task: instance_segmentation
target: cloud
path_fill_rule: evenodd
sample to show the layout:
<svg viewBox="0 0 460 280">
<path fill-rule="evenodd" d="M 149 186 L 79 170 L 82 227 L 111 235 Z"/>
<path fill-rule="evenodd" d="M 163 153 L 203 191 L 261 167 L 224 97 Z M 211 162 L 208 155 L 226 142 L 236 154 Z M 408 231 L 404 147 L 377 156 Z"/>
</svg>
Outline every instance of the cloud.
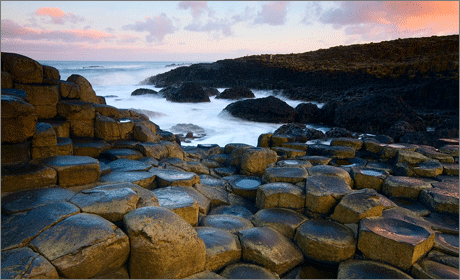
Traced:
<svg viewBox="0 0 460 280">
<path fill-rule="evenodd" d="M 70 12 L 66 14 L 66 13 L 59 8 L 43 7 L 35 11 L 35 15 L 42 16 L 46 16 L 51 18 L 51 22 L 55 24 L 59 24 L 62 25 L 67 21 L 74 24 L 80 22 L 84 21 L 84 17 L 78 16 Z"/>
<path fill-rule="evenodd" d="M 201 14 L 207 10 L 208 10 L 207 3 L 206 1 L 183 1 L 179 3 L 179 8 L 185 10 L 190 9 L 193 18 L 197 18 L 201 16 Z"/>
<path fill-rule="evenodd" d="M 450 34 L 459 32 L 459 26 L 458 22 L 459 14 L 459 6 L 458 2 L 415 2 L 389 1 L 387 2 L 341 2 L 339 7 L 327 10 L 319 17 L 319 21 L 326 24 L 331 24 L 334 28 L 339 29 L 344 28 L 345 35 L 359 35 L 352 37 L 367 40 L 379 39 L 383 40 L 398 37 L 439 35 Z"/>
<path fill-rule="evenodd" d="M 95 30 L 86 29 L 86 30 L 77 29 L 67 30 L 54 31 L 50 30 L 41 30 L 30 28 L 24 27 L 11 20 L 1 20 L 1 34 L 2 40 L 5 38 L 18 38 L 24 40 L 41 40 L 54 41 L 77 42 L 98 42 L 114 38 L 115 36 L 111 34 Z"/>
<path fill-rule="evenodd" d="M 317 2 L 307 2 L 306 5 L 306 9 L 305 14 L 301 21 L 301 23 L 304 23 L 305 25 L 309 25 L 313 23 L 317 18 L 317 17 L 321 15 L 323 10 L 322 6 Z"/>
<path fill-rule="evenodd" d="M 161 42 L 167 34 L 173 34 L 177 29 L 173 24 L 172 20 L 167 17 L 166 14 L 163 13 L 153 18 L 147 17 L 146 16 L 145 21 L 139 21 L 134 24 L 125 25 L 121 28 L 124 30 L 131 30 L 139 32 L 143 32 L 146 31 L 150 33 L 145 37 L 148 43 L 157 42 Z"/>
<path fill-rule="evenodd" d="M 135 36 L 129 35 L 122 35 L 120 39 L 117 42 L 117 43 L 122 44 L 129 44 L 134 43 L 139 40 L 139 38 Z"/>
<path fill-rule="evenodd" d="M 233 35 L 233 33 L 231 29 L 232 25 L 232 23 L 225 19 L 219 20 L 210 19 L 206 24 L 202 24 L 197 22 L 192 23 L 184 27 L 185 30 L 197 32 L 211 32 L 215 31 L 218 32 L 222 32 L 223 36 L 228 37 L 232 35 Z"/>
<path fill-rule="evenodd" d="M 262 11 L 258 13 L 254 23 L 261 24 L 267 24 L 275 26 L 284 24 L 286 20 L 288 2 L 282 1 L 277 2 L 271 2 L 268 4 L 262 6 Z"/>
</svg>

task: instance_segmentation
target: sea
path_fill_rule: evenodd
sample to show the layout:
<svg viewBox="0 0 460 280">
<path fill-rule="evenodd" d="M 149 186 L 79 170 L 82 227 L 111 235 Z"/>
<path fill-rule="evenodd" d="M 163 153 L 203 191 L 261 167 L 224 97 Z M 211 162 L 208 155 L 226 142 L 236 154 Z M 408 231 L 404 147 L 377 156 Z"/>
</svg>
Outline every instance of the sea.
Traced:
<svg viewBox="0 0 460 280">
<path fill-rule="evenodd" d="M 199 61 L 192 62 L 188 61 L 155 61 L 151 62 L 119 61 L 38 61 L 43 65 L 52 66 L 59 70 L 62 80 L 66 80 L 71 74 L 78 74 L 84 76 L 91 84 L 97 95 L 105 97 L 107 104 L 119 108 L 142 110 L 149 118 L 163 130 L 179 134 L 186 134 L 188 130 L 201 137 L 188 141 L 182 145 L 217 144 L 222 147 L 229 143 L 243 143 L 256 146 L 260 134 L 273 132 L 283 124 L 277 123 L 262 123 L 243 120 L 232 116 L 223 109 L 235 100 L 216 99 L 210 96 L 210 103 L 178 103 L 170 102 L 160 96 L 152 95 L 130 96 L 133 91 L 140 88 L 146 88 L 158 91 L 162 89 L 151 85 L 140 85 L 141 81 L 151 76 L 167 72 L 177 67 L 190 65 Z M 275 94 L 272 90 L 252 90 L 257 99 Z M 297 106 L 301 101 L 288 99 L 282 96 L 276 96 L 293 107 Z M 325 132 L 330 128 L 313 125 L 306 125 L 309 127 L 318 129 Z M 218 88 L 220 93 L 226 88 Z M 324 104 L 316 103 L 320 107 Z"/>
</svg>

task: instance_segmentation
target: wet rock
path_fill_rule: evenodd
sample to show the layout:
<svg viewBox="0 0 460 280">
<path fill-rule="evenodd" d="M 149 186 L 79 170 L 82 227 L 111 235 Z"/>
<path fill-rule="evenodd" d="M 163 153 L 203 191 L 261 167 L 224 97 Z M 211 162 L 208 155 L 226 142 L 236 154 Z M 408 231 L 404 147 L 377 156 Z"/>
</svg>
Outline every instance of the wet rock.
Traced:
<svg viewBox="0 0 460 280">
<path fill-rule="evenodd" d="M 35 109 L 32 105 L 17 97 L 1 94 L 1 109 L 2 107 L 1 121 L 2 125 L 1 127 L 2 143 L 6 142 L 11 143 L 18 143 L 23 142 L 34 134 L 38 118 Z"/>
<path fill-rule="evenodd" d="M 425 222 L 428 222 L 430 227 L 434 230 L 450 234 L 459 234 L 459 215 L 455 214 L 433 212 L 427 217 L 423 218 Z"/>
<path fill-rule="evenodd" d="M 316 213 L 321 213 L 326 214 L 332 211 L 333 207 L 337 205 L 342 197 L 351 192 L 352 192 L 351 188 L 344 178 L 333 176 L 316 175 L 308 177 L 306 181 L 305 196 L 305 208 Z"/>
<path fill-rule="evenodd" d="M 366 218 L 361 220 L 358 243 L 358 249 L 368 258 L 388 263 L 404 270 L 408 269 L 433 247 L 434 241 L 434 233 L 418 225 L 400 220 L 389 218 L 381 217 L 379 218 Z"/>
<path fill-rule="evenodd" d="M 307 152 L 308 150 L 308 144 L 304 143 L 294 142 L 286 142 L 281 145 L 281 147 L 289 148 L 293 149 Z"/>
<path fill-rule="evenodd" d="M 355 150 L 360 150 L 363 144 L 363 141 L 359 139 L 352 138 L 346 137 L 338 137 L 340 138 L 336 138 L 332 139 L 330 145 L 333 146 L 345 146 L 353 148 Z"/>
<path fill-rule="evenodd" d="M 235 102 L 230 104 L 223 110 L 229 112 L 232 116 L 252 121 L 260 122 L 279 123 L 285 123 L 294 122 L 295 120 L 296 111 L 285 102 L 273 96 L 270 96 L 265 98 L 249 99 Z"/>
<path fill-rule="evenodd" d="M 229 99 L 236 100 L 246 98 L 255 98 L 254 94 L 250 89 L 243 87 L 233 87 L 235 88 L 230 88 L 226 89 L 215 97 L 217 99 Z"/>
<path fill-rule="evenodd" d="M 420 146 L 420 147 L 416 149 L 416 152 L 420 153 L 432 159 L 435 159 L 441 162 L 442 163 L 454 163 L 454 160 L 452 156 L 444 153 L 438 152 L 434 147 L 428 146 Z"/>
<path fill-rule="evenodd" d="M 168 101 L 177 102 L 194 102 L 192 103 L 201 102 L 211 102 L 208 95 L 199 84 L 192 82 L 186 82 L 181 85 L 177 87 L 172 87 L 167 90 L 162 90 L 160 91 L 163 95 Z"/>
<path fill-rule="evenodd" d="M 105 274 L 111 271 L 116 270 L 127 260 L 129 253 L 129 237 L 113 224 L 106 220 L 96 215 L 81 213 L 70 217 L 60 222 L 42 233 L 31 242 L 31 247 L 49 260 L 57 269 L 60 275 L 69 278 L 88 278 L 93 277 L 99 274 Z"/>
<path fill-rule="evenodd" d="M 350 229 L 343 225 L 332 221 L 320 220 L 307 220 L 297 228 L 294 240 L 303 252 L 306 259 L 310 259 L 319 262 L 327 264 L 338 264 L 338 263 L 351 258 L 355 254 L 356 248 L 356 241 L 353 233 Z"/>
<path fill-rule="evenodd" d="M 303 156 L 306 155 L 306 151 L 302 150 L 300 150 L 284 147 L 272 147 L 271 149 L 277 153 L 278 155 L 289 159 L 291 158 L 295 158 L 299 156 Z"/>
<path fill-rule="evenodd" d="M 254 227 L 239 231 L 238 235 L 241 241 L 242 255 L 242 260 L 260 265 L 278 274 L 282 274 L 290 270 L 303 261 L 303 257 L 302 253 L 291 241 L 275 230 L 269 227 Z"/>
<path fill-rule="evenodd" d="M 155 181 L 156 175 L 150 172 L 135 171 L 131 172 L 127 172 L 115 171 L 101 177 L 99 182 L 109 182 L 118 183 L 129 182 L 148 189 L 152 189 L 156 188 L 156 183 Z"/>
<path fill-rule="evenodd" d="M 226 267 L 220 274 L 222 276 L 228 279 L 280 279 L 279 275 L 261 266 L 245 263 L 236 263 L 238 264 L 233 264 Z"/>
<path fill-rule="evenodd" d="M 343 178 L 351 188 L 353 185 L 353 180 L 352 180 L 350 175 L 348 172 L 341 168 L 327 165 L 315 165 L 315 166 L 308 168 L 307 169 L 309 176 L 318 176 L 316 175 L 333 176 Z"/>
<path fill-rule="evenodd" d="M 100 170 L 99 161 L 95 159 L 90 157 L 80 156 L 55 156 L 40 161 L 45 165 L 51 167 L 56 170 L 58 175 L 58 179 L 57 183 L 62 187 L 66 187 L 82 185 L 92 183 L 98 181 L 100 178 Z"/>
<path fill-rule="evenodd" d="M 123 216 L 132 210 L 136 209 L 140 196 L 130 188 L 121 187 L 119 188 L 114 188 L 113 185 L 107 189 L 105 186 L 101 186 L 83 190 L 71 198 L 70 202 L 76 205 L 85 213 L 95 214 L 104 218 L 107 220 L 114 222 L 122 220 Z"/>
<path fill-rule="evenodd" d="M 77 139 L 73 140 L 73 145 L 74 155 L 80 156 L 99 157 L 102 152 L 111 148 L 111 145 L 106 142 L 102 140 L 84 139 Z"/>
<path fill-rule="evenodd" d="M 133 149 L 125 148 L 124 149 L 118 148 L 111 148 L 113 149 L 108 149 L 104 151 L 99 155 L 101 158 L 105 158 L 110 160 L 113 161 L 120 159 L 126 159 L 137 160 L 143 157 L 143 155 L 138 151 Z"/>
<path fill-rule="evenodd" d="M 333 158 L 343 159 L 348 158 L 354 158 L 355 156 L 355 149 L 345 146 L 332 146 L 319 144 L 309 145 L 309 154 L 312 155 L 329 156 Z"/>
<path fill-rule="evenodd" d="M 419 146 L 408 144 L 386 144 L 388 145 L 384 145 L 381 151 L 381 158 L 383 159 L 387 159 L 387 160 L 395 158 L 398 155 L 399 151 L 415 151 L 418 147 Z"/>
<path fill-rule="evenodd" d="M 216 207 L 209 211 L 209 215 L 221 214 L 226 215 L 233 215 L 238 216 L 244 218 L 248 220 L 251 220 L 254 214 L 247 208 L 243 206 L 239 205 L 222 205 L 217 207 Z"/>
<path fill-rule="evenodd" d="M 277 162 L 276 165 L 276 166 L 281 167 L 298 167 L 306 169 L 307 168 L 312 166 L 312 165 L 309 161 L 303 160 L 298 160 L 291 159 L 287 160 L 282 160 Z"/>
<path fill-rule="evenodd" d="M 252 221 L 255 226 L 260 227 L 270 227 L 276 230 L 285 236 L 286 238 L 293 239 L 296 230 L 300 224 L 301 224 L 308 219 L 305 216 L 292 210 L 283 208 L 272 208 L 268 209 L 263 209 L 259 211 L 253 216 Z"/>
<path fill-rule="evenodd" d="M 47 259 L 33 251 L 27 247 L 20 248 L 4 251 L 2 251 L 1 256 L 2 263 L 1 276 L 2 279 L 40 279 L 38 278 L 47 279 L 58 279 L 60 278 L 56 269 Z"/>
<path fill-rule="evenodd" d="M 195 199 L 191 196 L 181 187 L 165 187 L 157 189 L 153 191 L 157 197 L 159 202 L 159 206 L 166 208 L 170 210 L 181 217 L 193 226 L 197 226 L 198 220 L 199 206 Z"/>
<path fill-rule="evenodd" d="M 388 172 L 381 170 L 376 169 L 352 168 L 352 177 L 354 181 L 356 189 L 364 189 L 366 188 L 371 189 L 375 189 L 376 191 L 380 191 L 384 181 L 387 176 L 389 176 Z"/>
<path fill-rule="evenodd" d="M 139 88 L 135 90 L 131 93 L 131 96 L 146 95 L 156 95 L 159 93 L 156 91 L 151 89 L 143 88 Z"/>
<path fill-rule="evenodd" d="M 417 200 L 421 191 L 425 189 L 429 189 L 432 188 L 431 184 L 419 179 L 414 178 L 410 177 L 400 176 L 388 176 L 384 181 L 382 188 L 383 193 L 388 196 L 401 197 Z"/>
<path fill-rule="evenodd" d="M 442 165 L 443 171 L 442 171 L 444 175 L 457 176 L 459 176 L 459 164 L 451 163 L 443 163 Z"/>
<path fill-rule="evenodd" d="M 13 192 L 29 189 L 51 186 L 57 184 L 57 173 L 55 169 L 46 166 L 29 163 L 24 164 L 7 166 L 3 166 L 1 169 L 1 189 L 2 193 Z"/>
<path fill-rule="evenodd" d="M 295 109 L 297 112 L 296 122 L 303 123 L 315 123 L 317 122 L 319 118 L 319 114 L 320 110 L 316 104 L 312 103 L 299 103 L 301 104 L 297 105 Z"/>
<path fill-rule="evenodd" d="M 233 215 L 216 214 L 212 215 L 208 215 L 201 220 L 199 225 L 202 226 L 211 227 L 220 229 L 225 230 L 232 233 L 236 233 L 243 229 L 254 227 L 251 221 L 241 217 Z"/>
<path fill-rule="evenodd" d="M 25 142 L 14 144 L 2 143 L 1 148 L 1 162 L 2 166 L 10 165 L 23 164 L 28 162 L 31 158 L 30 149 L 31 151 L 31 141 L 25 141 Z"/>
<path fill-rule="evenodd" d="M 326 138 L 340 138 L 340 137 L 344 138 L 348 138 L 355 137 L 355 135 L 347 129 L 338 127 L 333 127 L 332 129 L 327 131 L 325 134 Z M 345 146 L 349 146 L 347 145 L 342 145 Z"/>
<path fill-rule="evenodd" d="M 422 190 L 419 198 L 420 202 L 433 211 L 440 212 L 454 213 L 458 214 L 459 205 L 459 195 L 458 186 L 450 183 L 437 182 L 432 184 L 433 188 L 430 188 Z"/>
<path fill-rule="evenodd" d="M 302 124 L 295 123 L 293 124 L 287 124 L 283 125 L 276 130 L 275 129 L 274 135 L 283 135 L 288 136 L 294 139 L 298 140 L 298 142 L 305 142 L 311 140 L 317 139 L 321 139 L 325 137 L 325 135 L 322 131 L 312 128 L 308 128 L 306 125 Z M 290 141 L 284 141 L 287 142 L 292 142 Z M 272 136 L 272 140 L 273 142 L 273 138 Z"/>
<path fill-rule="evenodd" d="M 236 180 L 235 181 L 231 183 L 232 189 L 234 193 L 243 197 L 250 199 L 255 200 L 257 192 L 258 189 L 261 184 L 261 180 L 255 177 L 253 178 L 243 178 Z"/>
<path fill-rule="evenodd" d="M 415 278 L 426 279 L 459 279 L 459 270 L 443 264 L 430 260 L 422 260 L 412 266 L 411 273 Z"/>
<path fill-rule="evenodd" d="M 453 256 L 457 256 L 458 258 L 459 252 L 459 236 L 457 235 L 442 233 L 437 232 L 435 235 L 434 248 L 440 251 Z M 458 267 L 458 262 L 457 264 L 457 269 Z"/>
<path fill-rule="evenodd" d="M 57 155 L 73 155 L 73 144 L 71 139 L 66 137 L 57 137 Z"/>
<path fill-rule="evenodd" d="M 124 223 L 129 235 L 131 250 L 129 262 L 130 278 L 150 278 L 154 279 L 171 278 L 182 278 L 204 270 L 206 259 L 206 250 L 204 242 L 199 237 L 197 233 L 193 227 L 179 216 L 171 211 L 160 207 L 145 207 L 131 211 L 124 218 Z"/>
<path fill-rule="evenodd" d="M 186 278 L 191 279 L 225 279 L 225 278 L 214 272 L 212 272 L 208 270 L 204 270 L 204 271 L 191 275 Z"/>
<path fill-rule="evenodd" d="M 427 259 L 435 261 L 439 263 L 445 264 L 445 265 L 459 269 L 459 259 L 460 258 L 449 255 L 443 253 L 435 249 L 434 249 L 430 251 L 427 256 Z"/>
<path fill-rule="evenodd" d="M 450 155 L 454 157 L 458 157 L 459 155 L 459 145 L 445 145 L 439 148 L 439 152 L 444 153 Z"/>
<path fill-rule="evenodd" d="M 221 229 L 210 227 L 197 227 L 196 230 L 199 237 L 204 241 L 206 248 L 206 262 L 205 269 L 212 271 L 216 271 L 240 260 L 241 256 L 241 249 L 240 242 L 236 236 L 232 234 L 227 231 Z"/>
<path fill-rule="evenodd" d="M 151 168 L 149 172 L 156 175 L 157 187 L 178 186 L 192 186 L 200 183 L 200 179 L 195 173 L 187 172 L 180 171 L 171 169 Z"/>
<path fill-rule="evenodd" d="M 300 210 L 304 208 L 305 204 L 305 195 L 304 190 L 300 188 L 295 185 L 288 183 L 278 182 L 280 183 L 270 183 L 261 185 L 257 190 L 256 203 L 257 207 L 260 209 L 272 208 L 276 207 L 285 208 L 289 208 L 295 210 Z"/>
<path fill-rule="evenodd" d="M 121 158 L 123 159 L 118 159 L 111 162 L 108 165 L 112 171 L 125 171 L 123 172 L 132 171 L 146 171 L 152 167 L 151 165 L 147 164 L 141 162 L 136 160 L 127 159 Z"/>
<path fill-rule="evenodd" d="M 305 181 L 308 175 L 307 171 L 303 168 L 289 167 L 275 167 L 273 168 L 267 168 L 262 178 L 263 182 L 267 182 L 272 183 L 277 182 L 296 183 Z"/>
<path fill-rule="evenodd" d="M 209 175 L 210 173 L 210 171 L 208 167 L 204 164 L 200 162 L 188 161 L 187 164 L 188 168 L 189 166 L 189 171 L 194 173 L 197 174 L 204 174 Z"/>
<path fill-rule="evenodd" d="M 245 149 L 241 157 L 241 173 L 245 175 L 262 175 L 265 171 L 265 170 L 268 165 L 277 161 L 277 157 L 276 152 L 269 149 L 263 148 L 248 148 L 250 149 Z"/>
<path fill-rule="evenodd" d="M 412 279 L 411 276 L 396 268 L 387 264 L 375 261 L 367 260 L 349 260 L 339 264 L 338 273 L 338 279 L 375 279 L 379 278 L 384 279 L 384 278 L 391 279 Z"/>
<path fill-rule="evenodd" d="M 389 197 L 389 199 L 395 203 L 398 207 L 407 209 L 419 216 L 422 217 L 430 215 L 431 212 L 424 206 L 418 201 L 416 201 L 411 199 L 396 197 Z"/>
<path fill-rule="evenodd" d="M 202 182 L 205 184 L 195 184 L 193 187 L 202 194 L 207 197 L 210 201 L 210 207 L 212 208 L 216 206 L 224 205 L 228 205 L 229 204 L 228 197 L 228 193 L 225 186 L 222 187 L 211 185 L 212 186 L 206 185 L 205 186 L 206 182 Z"/>
<path fill-rule="evenodd" d="M 63 201 L 67 201 L 76 194 L 75 192 L 67 189 L 59 188 L 37 188 L 23 191 L 15 192 L 2 197 L 2 212 L 4 211 L 8 214 L 13 214 L 19 212 L 28 211 L 34 208 L 45 205 L 53 203 L 57 203 Z"/>
<path fill-rule="evenodd" d="M 58 203 L 49 204 L 36 207 L 26 212 L 17 213 L 2 220 L 2 229 L 1 233 L 2 241 L 2 250 L 7 250 L 27 246 L 29 242 L 39 235 L 42 232 L 68 217 L 76 214 L 80 212 L 79 208 L 72 204 L 67 202 L 56 202 Z"/>
<path fill-rule="evenodd" d="M 296 158 L 299 160 L 304 160 L 309 162 L 313 165 L 328 165 L 329 163 L 332 159 L 331 157 L 319 156 L 304 156 Z"/>
<path fill-rule="evenodd" d="M 372 189 L 362 189 L 364 190 L 354 191 L 346 195 L 341 199 L 339 203 L 335 208 L 331 218 L 343 224 L 357 223 L 363 218 L 367 217 L 382 216 L 383 206 L 377 192 Z"/>
</svg>

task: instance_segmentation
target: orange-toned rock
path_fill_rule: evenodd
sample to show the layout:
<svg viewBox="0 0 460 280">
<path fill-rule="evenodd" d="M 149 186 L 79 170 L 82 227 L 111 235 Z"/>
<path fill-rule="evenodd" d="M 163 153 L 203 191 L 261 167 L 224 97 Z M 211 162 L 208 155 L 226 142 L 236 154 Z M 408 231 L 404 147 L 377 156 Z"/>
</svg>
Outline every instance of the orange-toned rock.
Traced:
<svg viewBox="0 0 460 280">
<path fill-rule="evenodd" d="M 80 75 L 74 74 L 67 78 L 67 82 L 73 82 L 78 85 L 80 89 L 80 93 L 78 97 L 82 101 L 94 103 L 98 104 L 98 99 L 95 92 L 92 87 L 91 83 L 84 77 Z"/>
<path fill-rule="evenodd" d="M 2 71 L 8 72 L 11 74 L 12 78 L 15 83 L 43 83 L 43 68 L 41 64 L 34 60 L 28 57 L 19 54 L 13 53 L 1 52 L 2 67 Z"/>
<path fill-rule="evenodd" d="M 30 104 L 17 97 L 5 95 L 1 94 L 1 133 L 2 143 L 6 142 L 9 143 L 16 143 L 23 142 L 34 134 L 38 118 L 34 107 Z"/>
</svg>

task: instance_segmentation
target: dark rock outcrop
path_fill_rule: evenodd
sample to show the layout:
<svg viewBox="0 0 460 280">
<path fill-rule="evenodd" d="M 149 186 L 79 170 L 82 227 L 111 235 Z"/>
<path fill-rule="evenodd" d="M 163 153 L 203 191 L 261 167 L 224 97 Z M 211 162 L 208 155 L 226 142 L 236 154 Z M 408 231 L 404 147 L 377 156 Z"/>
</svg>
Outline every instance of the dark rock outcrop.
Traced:
<svg viewBox="0 0 460 280">
<path fill-rule="evenodd" d="M 296 122 L 303 123 L 315 123 L 318 121 L 319 117 L 320 110 L 316 104 L 310 103 L 302 103 L 296 106 L 295 110 L 297 111 L 297 115 Z"/>
<path fill-rule="evenodd" d="M 194 103 L 201 102 L 210 102 L 209 96 L 203 89 L 203 87 L 196 83 L 192 82 L 187 82 L 177 86 L 172 86 L 160 91 L 163 95 L 168 101 L 177 102 L 190 102 Z"/>
<path fill-rule="evenodd" d="M 378 134 L 387 134 L 387 130 L 392 126 L 399 121 L 405 121 L 411 125 L 417 131 L 425 131 L 426 127 L 422 119 L 417 115 L 415 111 L 406 104 L 400 97 L 381 95 L 376 95 L 356 101 L 347 103 L 340 106 L 335 110 L 335 114 L 334 125 L 346 128 L 350 130 Z"/>
<path fill-rule="evenodd" d="M 228 112 L 232 115 L 236 117 L 252 121 L 274 123 L 290 123 L 295 121 L 296 112 L 295 109 L 290 106 L 285 102 L 273 96 L 263 98 L 251 99 L 239 101 L 230 104 L 223 110 Z"/>
<path fill-rule="evenodd" d="M 135 90 L 130 94 L 133 96 L 142 95 L 151 94 L 155 95 L 159 93 L 158 92 L 154 90 L 150 89 L 142 88 L 140 88 Z"/>
<path fill-rule="evenodd" d="M 218 89 L 211 87 L 205 87 L 203 88 L 204 90 L 208 95 L 209 96 L 215 96 L 219 94 L 220 92 L 219 93 Z"/>
<path fill-rule="evenodd" d="M 297 139 L 301 140 L 304 142 L 315 139 L 320 139 L 325 137 L 325 134 L 323 132 L 316 129 L 311 128 L 307 128 L 305 124 L 300 124 L 294 123 L 296 124 L 287 124 L 280 127 L 273 133 L 276 135 L 284 135 Z"/>
<path fill-rule="evenodd" d="M 236 88 L 232 88 L 226 89 L 221 93 L 216 96 L 216 99 L 232 99 L 237 100 L 235 99 L 250 98 L 255 98 L 254 94 L 253 93 L 250 89 L 243 87 L 234 87 Z"/>
</svg>

